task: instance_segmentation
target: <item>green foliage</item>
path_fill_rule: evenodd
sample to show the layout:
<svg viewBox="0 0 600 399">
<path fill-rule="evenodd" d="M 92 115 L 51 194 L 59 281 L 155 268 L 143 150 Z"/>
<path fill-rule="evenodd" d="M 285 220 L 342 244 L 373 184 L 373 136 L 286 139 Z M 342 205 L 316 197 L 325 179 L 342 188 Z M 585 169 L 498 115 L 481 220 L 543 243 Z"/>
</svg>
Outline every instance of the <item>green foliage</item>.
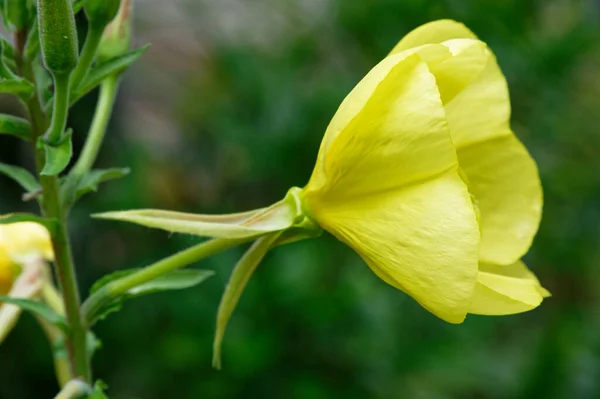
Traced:
<svg viewBox="0 0 600 399">
<path fill-rule="evenodd" d="M 193 287 L 201 283 L 214 274 L 212 271 L 187 269 L 185 270 L 176 270 L 161 276 L 149 282 L 137 286 L 127 290 L 125 294 L 114 298 L 106 306 L 99 309 L 94 309 L 92 314 L 86 314 L 85 318 L 91 326 L 98 320 L 104 319 L 111 313 L 120 310 L 123 303 L 127 300 L 150 294 L 166 291 L 181 290 Z M 109 284 L 134 273 L 140 269 L 133 269 L 116 272 L 101 278 L 93 285 L 90 291 L 91 295 L 103 289 Z"/>
<path fill-rule="evenodd" d="M 0 215 L 0 224 L 8 224 L 22 222 L 34 222 L 40 224 L 44 226 L 52 233 L 56 228 L 56 220 L 51 218 L 44 217 L 33 214 L 27 213 L 11 213 L 13 214 Z"/>
<path fill-rule="evenodd" d="M 0 114 L 0 134 L 7 134 L 11 135 L 27 140 L 31 139 L 31 125 L 27 120 L 22 118 L 4 114 Z"/>
<path fill-rule="evenodd" d="M 19 78 L 0 80 L 0 93 L 5 93 L 10 94 L 21 95 L 25 97 L 29 97 L 34 93 L 35 89 L 33 85 L 25 79 Z"/>
<path fill-rule="evenodd" d="M 84 9 L 90 25 L 103 28 L 115 17 L 118 11 L 120 3 L 120 0 L 87 0 L 84 6 Z"/>
<path fill-rule="evenodd" d="M 110 169 L 100 169 L 91 171 L 82 176 L 72 174 L 67 177 L 61 187 L 61 195 L 64 206 L 68 208 L 72 207 L 77 200 L 83 196 L 89 193 L 98 191 L 99 185 L 105 182 L 122 178 L 128 175 L 130 172 L 130 168 L 112 168 Z"/>
<path fill-rule="evenodd" d="M 38 24 L 34 24 L 30 30 L 26 40 L 25 47 L 23 52 L 26 60 L 31 61 L 35 60 L 39 56 L 40 46 L 40 38 Z"/>
<path fill-rule="evenodd" d="M 0 173 L 1 173 L 9 177 L 19 184 L 25 190 L 29 193 L 38 191 L 42 188 L 37 180 L 30 172 L 23 168 L 6 164 L 0 163 Z"/>
<path fill-rule="evenodd" d="M 108 386 L 105 382 L 101 380 L 97 380 L 94 385 L 92 394 L 88 396 L 88 399 L 108 399 L 108 396 L 106 396 L 105 392 L 108 388 Z"/>
<path fill-rule="evenodd" d="M 45 159 L 46 161 L 43 170 L 41 171 L 41 175 L 50 176 L 54 176 L 60 174 L 68 165 L 73 154 L 72 142 L 71 138 L 72 132 L 69 128 L 65 133 L 57 145 L 52 145 L 43 143 L 43 139 L 38 140 L 39 146 L 43 147 L 45 154 Z"/>
<path fill-rule="evenodd" d="M 99 85 L 102 81 L 111 76 L 119 74 L 124 71 L 144 53 L 149 47 L 149 45 L 145 45 L 135 50 L 133 50 L 123 55 L 120 55 L 100 63 L 100 64 L 91 69 L 83 81 L 78 87 L 77 91 L 71 96 L 71 103 L 74 103 Z"/>
<path fill-rule="evenodd" d="M 46 305 L 40 302 L 35 300 L 16 298 L 4 296 L 0 296 L 0 303 L 9 303 L 18 306 L 24 310 L 33 313 L 33 314 L 41 317 L 50 323 L 56 326 L 66 333 L 68 330 L 68 326 L 64 317 L 56 312 Z"/>
</svg>

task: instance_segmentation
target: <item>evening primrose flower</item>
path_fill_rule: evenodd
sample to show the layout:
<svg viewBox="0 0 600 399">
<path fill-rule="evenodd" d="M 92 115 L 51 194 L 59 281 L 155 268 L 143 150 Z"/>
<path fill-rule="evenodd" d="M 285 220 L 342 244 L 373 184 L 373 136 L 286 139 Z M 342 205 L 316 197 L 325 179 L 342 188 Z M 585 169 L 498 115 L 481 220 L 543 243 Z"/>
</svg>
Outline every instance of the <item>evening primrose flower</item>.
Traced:
<svg viewBox="0 0 600 399">
<path fill-rule="evenodd" d="M 218 314 L 214 365 L 220 365 L 220 345 L 226 324 L 249 278 L 270 248 L 292 241 L 318 235 L 324 229 L 355 250 L 382 280 L 408 294 L 429 311 L 447 322 L 461 323 L 468 314 L 502 315 L 523 312 L 537 307 L 548 293 L 520 260 L 530 246 L 541 218 L 542 194 L 536 164 L 510 129 L 510 105 L 506 82 L 490 49 L 460 23 L 444 20 L 427 24 L 408 34 L 389 55 L 370 71 L 343 101 L 326 130 L 311 178 L 305 188 L 291 188 L 285 199 L 269 207 L 239 214 L 213 216 L 154 210 L 112 212 L 100 216 L 172 231 L 225 239 L 257 239 L 235 268 L 224 294 Z"/>
<path fill-rule="evenodd" d="M 509 314 L 529 310 L 539 305 L 543 297 L 549 296 L 548 292 L 540 286 L 536 278 L 519 259 L 528 251 L 539 226 L 542 208 L 542 190 L 537 168 L 534 161 L 510 128 L 510 103 L 507 83 L 492 52 L 464 25 L 451 20 L 441 20 L 426 24 L 409 33 L 394 48 L 390 54 L 398 54 L 425 45 L 442 43 L 449 48 L 453 57 L 440 63 L 435 61 L 428 63 L 437 80 L 452 139 L 457 151 L 459 166 L 476 206 L 478 212 L 481 235 L 479 259 L 480 264 L 475 294 L 470 312 L 484 314 Z M 501 288 L 500 281 L 506 281 L 507 285 Z M 466 68 L 458 66 L 468 64 Z"/>
<path fill-rule="evenodd" d="M 26 222 L 0 225 L 0 295 L 18 298 L 32 299 L 42 297 L 53 302 L 54 305 L 61 306 L 57 293 L 49 280 L 47 266 L 45 262 L 53 259 L 53 253 L 50 238 L 46 228 L 36 223 Z M 0 343 L 6 337 L 16 323 L 21 312 L 21 308 L 11 304 L 0 304 Z"/>
</svg>

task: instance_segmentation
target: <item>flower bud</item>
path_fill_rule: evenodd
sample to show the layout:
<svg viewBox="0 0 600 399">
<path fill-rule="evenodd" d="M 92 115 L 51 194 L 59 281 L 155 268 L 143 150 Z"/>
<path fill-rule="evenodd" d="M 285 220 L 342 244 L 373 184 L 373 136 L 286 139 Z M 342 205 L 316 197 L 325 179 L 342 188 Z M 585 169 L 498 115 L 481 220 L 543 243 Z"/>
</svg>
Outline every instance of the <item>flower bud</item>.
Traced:
<svg viewBox="0 0 600 399">
<path fill-rule="evenodd" d="M 100 62 L 102 61 L 122 55 L 129 51 L 131 42 L 132 30 L 132 0 L 122 0 L 120 6 L 117 16 L 106 28 L 99 46 L 97 56 Z"/>
<path fill-rule="evenodd" d="M 67 74 L 71 72 L 77 64 L 78 58 L 78 45 L 75 21 L 73 11 L 69 0 L 38 0 L 38 14 L 40 41 L 44 63 L 48 70 L 54 74 Z"/>
<path fill-rule="evenodd" d="M 85 4 L 84 9 L 90 25 L 94 27 L 104 28 L 107 25 L 114 19 L 117 14 L 121 0 L 88 0 Z"/>
</svg>

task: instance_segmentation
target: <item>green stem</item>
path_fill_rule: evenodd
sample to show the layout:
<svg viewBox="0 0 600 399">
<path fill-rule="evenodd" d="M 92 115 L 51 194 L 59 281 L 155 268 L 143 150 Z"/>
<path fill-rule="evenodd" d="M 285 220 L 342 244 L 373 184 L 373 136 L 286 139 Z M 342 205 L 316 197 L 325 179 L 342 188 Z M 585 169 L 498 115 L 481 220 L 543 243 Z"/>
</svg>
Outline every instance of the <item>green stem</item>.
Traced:
<svg viewBox="0 0 600 399">
<path fill-rule="evenodd" d="M 86 142 L 79 158 L 71 173 L 82 176 L 90 170 L 95 162 L 105 135 L 106 129 L 111 116 L 113 107 L 118 89 L 119 79 L 117 76 L 111 76 L 104 80 L 101 85 L 99 98 L 94 116 Z"/>
<path fill-rule="evenodd" d="M 88 325 L 93 324 L 97 311 L 115 298 L 125 294 L 129 290 L 135 287 L 153 280 L 162 275 L 177 269 L 182 268 L 200 260 L 233 247 L 250 240 L 248 237 L 241 239 L 215 239 L 207 241 L 182 251 L 155 263 L 139 271 L 108 284 L 90 296 L 83 305 L 82 310 L 85 320 Z"/>
<path fill-rule="evenodd" d="M 45 141 L 49 144 L 54 145 L 58 145 L 63 137 L 63 133 L 65 129 L 67 120 L 69 105 L 69 86 L 70 75 L 69 73 L 63 74 L 54 73 L 54 77 L 55 95 L 53 112 L 50 126 L 45 134 Z"/>
<path fill-rule="evenodd" d="M 71 252 L 71 247 L 66 226 L 66 216 L 60 202 L 58 177 L 54 176 L 39 176 L 43 189 L 43 215 L 57 220 L 56 228 L 52 235 L 52 241 L 55 258 L 56 271 L 62 294 L 65 307 L 65 311 L 69 326 L 69 330 L 66 341 L 66 345 L 70 363 L 72 375 L 76 377 L 80 377 L 89 382 L 91 378 L 91 374 L 86 344 L 87 330 L 83 324 L 80 312 L 80 299 L 75 270 Z"/>
<path fill-rule="evenodd" d="M 65 343 L 68 355 L 69 370 L 70 378 L 81 376 L 90 381 L 91 376 L 86 343 L 87 331 L 82 325 L 79 310 L 80 303 L 70 245 L 66 229 L 66 216 L 60 205 L 58 177 L 54 176 L 40 176 L 44 194 L 42 206 L 42 212 L 47 216 L 56 218 L 59 222 L 57 230 L 52 233 L 52 242 L 55 253 L 55 268 L 63 295 L 63 301 L 70 330 Z M 26 104 L 29 116 L 31 118 L 33 134 L 32 145 L 35 152 L 36 139 L 41 136 L 48 126 L 48 119 L 43 110 L 38 96 L 32 96 Z M 17 52 L 16 58 L 20 74 L 30 80 L 34 78 L 31 65 L 23 60 L 24 34 L 16 34 Z M 63 108 L 62 122 L 66 124 L 66 115 L 68 108 L 68 76 L 57 84 L 57 92 L 66 104 Z M 39 171 L 41 171 L 45 163 L 43 150 L 38 150 L 36 154 L 36 164 Z M 56 117 L 53 113 L 53 122 L 56 123 Z"/>
<path fill-rule="evenodd" d="M 71 90 L 76 90 L 83 79 L 86 75 L 94 59 L 104 31 L 104 26 L 97 26 L 90 23 L 84 45 L 82 49 L 78 63 L 71 77 Z"/>
</svg>

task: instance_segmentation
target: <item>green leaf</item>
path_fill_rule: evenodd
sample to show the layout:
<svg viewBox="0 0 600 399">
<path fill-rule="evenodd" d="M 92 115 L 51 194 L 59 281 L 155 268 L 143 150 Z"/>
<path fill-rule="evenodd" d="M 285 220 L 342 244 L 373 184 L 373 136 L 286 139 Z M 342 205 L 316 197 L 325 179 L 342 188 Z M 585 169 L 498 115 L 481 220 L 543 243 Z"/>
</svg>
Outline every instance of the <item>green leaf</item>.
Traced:
<svg viewBox="0 0 600 399">
<path fill-rule="evenodd" d="M 40 175 L 51 176 L 57 175 L 60 173 L 68 166 L 72 156 L 72 142 L 71 138 L 72 134 L 72 130 L 68 128 L 58 146 L 53 146 L 47 143 L 42 144 L 44 148 L 46 156 L 46 162 Z"/>
<path fill-rule="evenodd" d="M 100 184 L 108 181 L 122 178 L 128 175 L 130 172 L 130 168 L 110 168 L 112 169 L 97 170 L 93 170 L 86 174 L 78 184 L 76 192 L 76 197 L 78 198 L 88 193 L 97 191 Z"/>
<path fill-rule="evenodd" d="M 158 292 L 187 289 L 195 286 L 201 283 L 214 274 L 214 271 L 205 270 L 188 269 L 184 270 L 176 270 L 158 277 L 153 280 L 130 289 L 122 296 L 115 298 L 107 305 L 96 312 L 96 314 L 87 316 L 86 319 L 90 321 L 90 325 L 94 324 L 97 320 L 104 319 L 110 313 L 120 310 L 124 301 L 141 296 Z M 91 288 L 91 294 L 95 293 L 110 283 L 132 274 L 141 269 L 133 269 L 114 272 L 98 280 Z"/>
<path fill-rule="evenodd" d="M 107 390 L 108 386 L 105 382 L 101 380 L 97 380 L 94 385 L 92 394 L 88 395 L 88 399 L 109 399 L 107 395 L 106 397 L 105 391 Z"/>
<path fill-rule="evenodd" d="M 31 139 L 31 126 L 29 122 L 25 119 L 18 117 L 10 115 L 4 114 L 0 114 L 0 134 L 7 134 L 11 135 L 27 140 Z"/>
<path fill-rule="evenodd" d="M 220 303 L 217 315 L 216 330 L 213 345 L 213 367 L 217 369 L 221 369 L 221 348 L 227 324 L 250 278 L 266 254 L 274 245 L 283 232 L 276 232 L 257 239 L 235 266 Z"/>
<path fill-rule="evenodd" d="M 19 184 L 28 192 L 34 192 L 38 191 L 42 188 L 39 183 L 36 179 L 30 172 L 25 169 L 19 167 L 6 164 L 0 162 L 0 172 L 15 181 Z"/>
<path fill-rule="evenodd" d="M 61 197 L 64 205 L 68 208 L 72 206 L 78 199 L 88 193 L 97 191 L 100 184 L 104 182 L 121 178 L 129 174 L 131 169 L 127 168 L 110 168 L 112 169 L 97 170 L 93 170 L 82 176 L 74 174 L 70 174 L 65 180 L 61 187 Z"/>
<path fill-rule="evenodd" d="M 40 45 L 38 25 L 36 22 L 32 26 L 29 32 L 25 46 L 24 53 L 26 60 L 32 61 L 38 56 L 40 49 Z"/>
<path fill-rule="evenodd" d="M 71 98 L 71 103 L 74 103 L 101 83 L 105 79 L 110 76 L 121 73 L 134 62 L 148 49 L 149 45 L 146 45 L 142 47 L 117 57 L 112 58 L 91 69 L 86 76 L 83 82 L 82 81 Z"/>
<path fill-rule="evenodd" d="M 64 316 L 57 313 L 48 306 L 38 301 L 27 299 L 15 298 L 4 296 L 0 296 L 0 303 L 9 303 L 18 306 L 24 310 L 32 313 L 43 318 L 50 323 L 56 326 L 66 333 L 68 330 L 68 325 Z"/>
<path fill-rule="evenodd" d="M 19 78 L 12 79 L 4 79 L 0 80 L 0 93 L 5 93 L 25 96 L 28 97 L 34 93 L 35 89 L 33 85 L 25 79 Z"/>
<path fill-rule="evenodd" d="M 73 10 L 74 14 L 78 13 L 83 7 L 86 1 L 87 0 L 73 0 L 72 5 Z"/>
<path fill-rule="evenodd" d="M 92 331 L 88 331 L 86 338 L 86 344 L 88 356 L 89 360 L 90 359 L 92 358 L 96 351 L 102 348 L 102 343 Z"/>
<path fill-rule="evenodd" d="M 40 224 L 44 226 L 49 231 L 51 235 L 55 232 L 57 220 L 56 219 L 52 219 L 28 213 L 13 213 L 9 214 L 0 216 L 0 224 L 7 224 L 23 222 L 32 222 Z"/>
</svg>

